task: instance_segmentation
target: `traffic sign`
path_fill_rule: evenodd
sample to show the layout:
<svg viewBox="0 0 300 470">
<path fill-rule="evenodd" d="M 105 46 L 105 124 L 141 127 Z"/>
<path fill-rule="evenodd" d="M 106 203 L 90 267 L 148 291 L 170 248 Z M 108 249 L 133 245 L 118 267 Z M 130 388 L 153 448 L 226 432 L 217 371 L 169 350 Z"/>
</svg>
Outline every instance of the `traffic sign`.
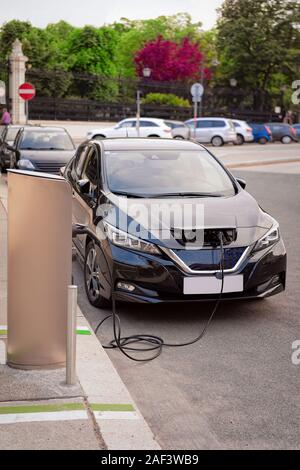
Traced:
<svg viewBox="0 0 300 470">
<path fill-rule="evenodd" d="M 34 98 L 36 93 L 35 87 L 31 84 L 27 82 L 24 83 L 19 86 L 19 87 L 18 91 L 19 95 L 23 100 L 28 101 Z"/>
<path fill-rule="evenodd" d="M 200 102 L 204 92 L 204 88 L 202 84 L 200 83 L 194 83 L 191 87 L 190 91 L 193 98 L 193 102 Z"/>
</svg>

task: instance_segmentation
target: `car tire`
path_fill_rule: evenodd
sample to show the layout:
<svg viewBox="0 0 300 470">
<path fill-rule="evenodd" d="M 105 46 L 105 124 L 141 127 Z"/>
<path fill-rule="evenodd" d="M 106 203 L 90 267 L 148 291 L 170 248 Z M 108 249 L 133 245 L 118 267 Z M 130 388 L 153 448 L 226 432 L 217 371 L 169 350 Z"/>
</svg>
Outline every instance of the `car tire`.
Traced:
<svg viewBox="0 0 300 470">
<path fill-rule="evenodd" d="M 160 136 L 158 135 L 149 135 L 148 138 L 160 138 Z"/>
<path fill-rule="evenodd" d="M 267 143 L 267 138 L 265 137 L 261 137 L 260 139 L 259 137 L 258 143 L 263 145 Z"/>
<path fill-rule="evenodd" d="M 243 145 L 245 141 L 243 135 L 239 134 L 237 134 L 237 139 L 236 144 L 239 145 Z"/>
<path fill-rule="evenodd" d="M 100 284 L 99 277 L 100 267 L 98 259 L 97 251 L 94 242 L 90 242 L 87 246 L 85 255 L 84 264 L 84 281 L 86 294 L 90 303 L 95 307 L 100 308 L 106 308 L 110 306 L 110 301 L 102 296 L 100 292 Z"/>
<path fill-rule="evenodd" d="M 178 135 L 174 137 L 174 139 L 181 140 L 185 140 L 183 136 Z"/>
<path fill-rule="evenodd" d="M 211 144 L 216 147 L 220 147 L 220 146 L 224 145 L 224 141 L 223 141 L 222 137 L 218 136 L 214 136 L 211 141 Z"/>
<path fill-rule="evenodd" d="M 106 136 L 101 134 L 97 135 L 96 135 L 91 138 L 94 140 L 102 140 L 106 138 Z"/>
<path fill-rule="evenodd" d="M 284 144 L 290 144 L 292 142 L 292 138 L 290 136 L 286 135 L 281 138 L 281 142 Z"/>
</svg>

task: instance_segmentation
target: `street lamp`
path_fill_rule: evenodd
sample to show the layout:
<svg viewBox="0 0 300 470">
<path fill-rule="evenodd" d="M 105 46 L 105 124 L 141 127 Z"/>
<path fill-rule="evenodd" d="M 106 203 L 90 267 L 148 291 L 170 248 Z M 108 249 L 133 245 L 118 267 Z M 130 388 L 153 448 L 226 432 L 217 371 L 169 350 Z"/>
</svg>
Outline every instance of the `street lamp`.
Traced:
<svg viewBox="0 0 300 470">
<path fill-rule="evenodd" d="M 136 98 L 136 104 L 137 110 L 136 117 L 137 119 L 136 124 L 137 136 L 140 137 L 140 124 L 141 98 L 141 92 L 138 88 Z M 144 67 L 142 73 L 143 71 L 143 77 L 145 78 L 149 78 L 151 75 L 151 69 L 148 67 Z"/>
</svg>

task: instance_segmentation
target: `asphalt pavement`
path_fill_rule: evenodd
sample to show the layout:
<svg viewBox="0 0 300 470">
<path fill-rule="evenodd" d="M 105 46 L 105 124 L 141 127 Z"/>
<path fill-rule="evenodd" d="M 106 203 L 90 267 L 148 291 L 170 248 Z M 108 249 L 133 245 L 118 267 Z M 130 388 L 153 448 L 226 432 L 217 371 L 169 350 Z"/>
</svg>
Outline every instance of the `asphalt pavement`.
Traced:
<svg viewBox="0 0 300 470">
<path fill-rule="evenodd" d="M 246 179 L 248 191 L 255 196 L 264 209 L 271 213 L 279 222 L 288 253 L 288 275 L 286 292 L 265 300 L 223 303 L 203 340 L 191 346 L 178 348 L 165 348 L 160 357 L 149 363 L 136 363 L 129 360 L 116 350 L 109 350 L 110 358 L 163 449 L 300 449 L 299 421 L 300 415 L 300 366 L 293 365 L 291 359 L 293 341 L 300 339 L 299 307 L 300 303 L 299 283 L 300 235 L 300 177 L 299 166 L 290 173 L 276 173 L 276 165 L 270 166 L 267 173 L 263 167 L 256 168 L 264 171 L 233 171 L 235 175 Z M 118 305 L 118 311 L 122 324 L 122 334 L 146 333 L 159 335 L 169 342 L 182 342 L 197 336 L 214 305 L 198 303 L 163 306 L 150 306 Z M 79 305 L 94 328 L 108 312 L 90 307 L 84 292 L 82 270 L 77 260 L 74 264 L 75 281 L 79 286 Z M 111 325 L 106 324 L 99 338 L 104 345 L 112 336 Z M 284 146 L 280 144 L 278 156 L 285 155 L 288 147 L 299 156 L 300 147 Z M 219 149 L 226 158 L 236 147 Z M 263 151 L 268 153 L 278 145 L 274 144 Z M 248 145 L 242 152 L 253 152 Z"/>
</svg>

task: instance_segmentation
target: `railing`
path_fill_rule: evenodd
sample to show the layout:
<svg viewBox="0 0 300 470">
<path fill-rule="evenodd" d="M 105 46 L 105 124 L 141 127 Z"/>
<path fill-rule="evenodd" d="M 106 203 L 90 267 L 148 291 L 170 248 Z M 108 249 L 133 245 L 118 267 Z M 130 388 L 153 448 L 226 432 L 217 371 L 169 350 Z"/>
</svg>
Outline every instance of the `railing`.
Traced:
<svg viewBox="0 0 300 470">
<path fill-rule="evenodd" d="M 136 112 L 136 104 L 105 103 L 93 100 L 77 99 L 35 97 L 29 104 L 29 118 L 35 120 L 62 120 L 85 121 L 118 121 L 127 117 L 135 116 Z M 229 117 L 257 122 L 275 121 L 278 120 L 278 116 L 272 113 L 238 109 L 218 109 L 206 106 L 204 100 L 203 112 L 203 116 L 218 116 Z M 142 105 L 142 116 L 185 121 L 193 116 L 192 107 L 176 107 L 157 105 Z"/>
</svg>

